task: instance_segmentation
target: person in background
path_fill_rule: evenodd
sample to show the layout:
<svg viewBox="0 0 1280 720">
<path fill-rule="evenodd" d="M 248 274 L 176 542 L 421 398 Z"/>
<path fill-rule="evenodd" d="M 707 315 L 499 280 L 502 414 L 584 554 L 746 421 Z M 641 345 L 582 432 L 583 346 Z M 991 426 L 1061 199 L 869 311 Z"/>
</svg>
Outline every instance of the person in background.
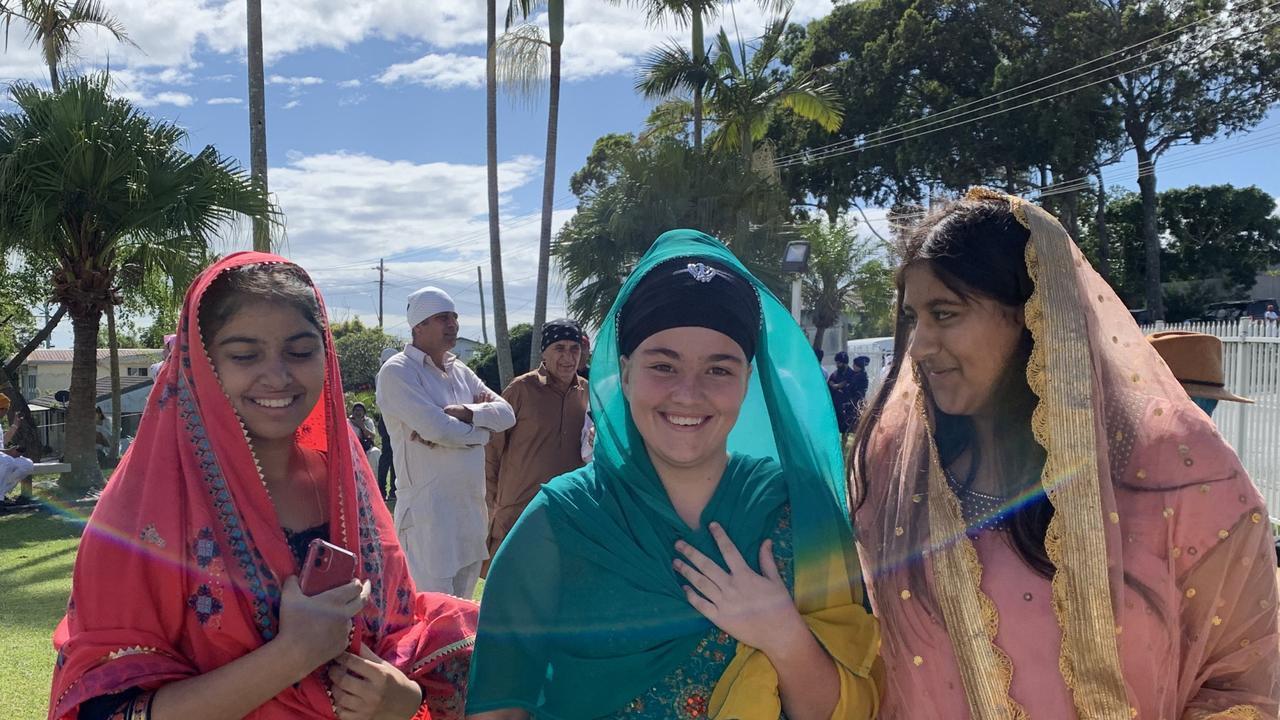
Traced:
<svg viewBox="0 0 1280 720">
<path fill-rule="evenodd" d="M 3 421 L 10 411 L 11 401 L 7 395 L 0 393 L 0 506 L 6 509 L 30 504 L 32 493 L 31 476 L 34 470 L 34 465 L 31 459 L 24 457 L 19 448 L 12 446 L 18 434 L 23 428 L 23 414 L 16 414 L 13 422 L 7 429 Z M 4 497 L 19 484 L 23 487 L 16 499 L 8 500 Z"/>
<path fill-rule="evenodd" d="M 489 519 L 486 503 L 485 450 L 492 433 L 509 430 L 517 420 L 510 404 L 484 385 L 469 367 L 450 352 L 456 346 L 459 324 L 454 302 L 442 289 L 428 286 L 409 295 L 406 314 L 413 341 L 383 365 L 377 377 L 377 403 L 389 430 L 395 459 L 397 498 L 395 513 L 397 531 L 418 588 L 471 598 L 485 561 L 489 557 L 487 546 Z"/>
<path fill-rule="evenodd" d="M 110 457 L 110 452 L 112 432 L 112 427 L 110 421 L 105 415 L 101 407 L 95 407 L 95 421 L 96 425 L 95 436 L 95 447 L 99 464 L 104 466 Z"/>
<path fill-rule="evenodd" d="M 1280 321 L 1280 313 L 1278 313 L 1275 305 L 1268 304 L 1263 318 L 1268 321 L 1275 322 Z"/>
<path fill-rule="evenodd" d="M 395 479 L 393 446 L 381 409 L 376 416 L 376 425 L 380 440 L 381 455 L 379 457 L 377 468 L 378 484 L 384 500 L 391 500 L 395 498 Z M 385 365 L 388 360 L 399 352 L 396 348 L 384 348 L 381 354 L 379 366 Z"/>
<path fill-rule="evenodd" d="M 578 375 L 584 379 L 589 381 L 590 371 L 591 349 L 591 344 L 589 335 L 584 331 L 582 334 L 582 340 L 581 342 L 582 350 L 579 361 Z"/>
<path fill-rule="evenodd" d="M 371 470 L 348 429 L 336 352 L 320 296 L 302 269 L 275 255 L 235 252 L 199 275 L 186 294 L 174 357 L 158 379 L 170 391 L 150 394 L 132 450 L 117 469 L 82 533 L 65 617 L 57 628 L 48 720 L 412 720 L 460 720 L 476 614 L 475 603 L 415 590 L 386 508 L 375 497 Z M 309 544 L 323 539 L 355 555 L 355 576 L 327 591 L 305 595 L 300 585 Z"/>
<path fill-rule="evenodd" d="M 515 411 L 516 425 L 504 432 L 494 432 L 486 449 L 487 469 L 487 499 L 490 515 L 488 546 L 490 557 L 494 554 L 524 509 L 547 481 L 582 466 L 582 433 L 588 410 L 587 381 L 577 374 L 580 364 L 583 332 L 577 322 L 559 318 L 545 324 L 542 331 L 542 361 L 538 368 L 513 380 L 502 395 Z"/>
<path fill-rule="evenodd" d="M 870 359 L 859 356 L 853 367 L 850 366 L 848 352 L 840 351 L 835 356 L 836 368 L 827 380 L 828 387 L 836 414 L 838 426 L 843 440 L 855 429 L 859 414 L 859 408 L 865 396 L 868 385 L 868 378 L 865 368 Z"/>
<path fill-rule="evenodd" d="M 1211 417 L 1220 401 L 1253 404 L 1253 400 L 1235 394 L 1226 389 L 1223 359 L 1223 343 L 1218 337 L 1200 333 L 1180 331 L 1163 331 L 1148 336 L 1148 340 L 1195 404 Z"/>
<path fill-rule="evenodd" d="M 353 404 L 349 420 L 361 447 L 367 455 L 375 446 L 376 430 L 372 418 L 368 417 L 365 405 L 359 401 Z"/>
<path fill-rule="evenodd" d="M 159 376 L 164 364 L 172 354 L 174 343 L 176 339 L 176 334 L 169 334 L 164 336 L 163 342 L 162 359 L 149 367 L 148 376 L 154 379 Z"/>
</svg>

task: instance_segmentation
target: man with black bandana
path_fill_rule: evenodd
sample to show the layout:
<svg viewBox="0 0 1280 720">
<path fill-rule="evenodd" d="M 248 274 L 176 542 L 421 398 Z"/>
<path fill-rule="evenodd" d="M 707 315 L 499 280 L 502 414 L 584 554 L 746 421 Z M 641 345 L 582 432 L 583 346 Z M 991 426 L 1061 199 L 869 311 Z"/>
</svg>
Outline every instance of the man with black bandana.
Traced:
<svg viewBox="0 0 1280 720">
<path fill-rule="evenodd" d="M 578 375 L 584 335 L 579 325 L 571 319 L 557 319 L 544 325 L 542 333 L 542 362 L 538 368 L 513 380 L 502 395 L 516 412 L 516 425 L 505 432 L 493 434 L 486 451 L 487 477 L 487 500 L 490 514 L 489 551 L 492 556 L 524 509 L 544 483 L 556 476 L 582 467 L 581 440 L 588 404 L 587 381 Z"/>
</svg>

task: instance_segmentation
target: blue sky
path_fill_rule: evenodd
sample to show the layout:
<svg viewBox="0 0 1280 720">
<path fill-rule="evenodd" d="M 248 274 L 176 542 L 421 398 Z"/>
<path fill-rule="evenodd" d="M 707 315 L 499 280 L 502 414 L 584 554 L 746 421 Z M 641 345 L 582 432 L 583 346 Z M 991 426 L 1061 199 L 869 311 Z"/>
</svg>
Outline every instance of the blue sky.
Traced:
<svg viewBox="0 0 1280 720">
<path fill-rule="evenodd" d="M 345 0 L 264 0 L 270 186 L 286 217 L 287 243 L 283 251 L 315 274 L 333 315 L 376 322 L 376 261 L 387 256 L 386 326 L 392 333 L 405 333 L 401 312 L 405 295 L 420 286 L 435 283 L 455 294 L 466 336 L 480 337 L 476 265 L 488 266 L 483 70 L 484 4 L 473 0 L 384 0 L 378 3 L 350 3 Z M 85 39 L 75 66 L 82 71 L 110 65 L 117 91 L 190 131 L 192 150 L 208 144 L 247 163 L 248 149 L 243 2 L 239 0 L 114 0 L 109 4 L 141 49 L 125 48 L 91 32 Z M 602 133 L 637 131 L 650 107 L 632 91 L 636 61 L 650 48 L 685 31 L 676 27 L 647 27 L 636 9 L 594 3 L 569 6 L 556 189 L 556 227 L 572 216 L 573 200 L 566 183 Z M 546 105 L 519 106 L 503 98 L 499 107 L 504 264 L 512 323 L 532 317 Z M 1279 196 L 1280 113 L 1274 113 L 1252 135 L 1170 152 L 1158 165 L 1161 188 L 1225 182 L 1256 185 Z M 16 28 L 7 53 L 0 55 L 0 79 L 44 79 L 45 73 Z M 718 21 L 754 36 L 763 24 L 762 12 L 752 3 L 730 6 Z M 804 22 L 827 12 L 828 0 L 798 0 L 791 19 Z M 1107 182 L 1136 188 L 1136 169 L 1131 159 L 1107 170 Z M 227 252 L 249 246 L 247 227 L 228 232 L 219 250 Z M 564 289 L 553 283 L 550 315 L 564 308 Z M 70 345 L 68 324 L 55 333 L 55 345 Z M 882 213 L 871 211 L 872 223 L 882 223 Z"/>
</svg>

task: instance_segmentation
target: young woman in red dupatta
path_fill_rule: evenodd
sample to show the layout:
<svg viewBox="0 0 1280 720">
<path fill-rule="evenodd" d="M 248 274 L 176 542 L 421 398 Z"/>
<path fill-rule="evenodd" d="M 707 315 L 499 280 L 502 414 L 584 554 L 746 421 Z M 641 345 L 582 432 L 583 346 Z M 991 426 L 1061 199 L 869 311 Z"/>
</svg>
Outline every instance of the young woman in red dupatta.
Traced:
<svg viewBox="0 0 1280 720">
<path fill-rule="evenodd" d="M 150 396 L 137 438 L 108 485 L 83 535 L 66 616 L 54 635 L 58 653 L 49 713 L 50 720 L 250 718 L 254 720 L 460 718 L 476 617 L 475 604 L 439 594 L 417 594 L 369 466 L 346 421 L 338 364 L 322 301 L 304 272 L 275 255 L 237 252 L 200 275 L 186 296 L 175 349 Z M 357 555 L 357 581 L 308 599 L 298 590 L 301 556 L 311 537 L 323 537 Z"/>
</svg>

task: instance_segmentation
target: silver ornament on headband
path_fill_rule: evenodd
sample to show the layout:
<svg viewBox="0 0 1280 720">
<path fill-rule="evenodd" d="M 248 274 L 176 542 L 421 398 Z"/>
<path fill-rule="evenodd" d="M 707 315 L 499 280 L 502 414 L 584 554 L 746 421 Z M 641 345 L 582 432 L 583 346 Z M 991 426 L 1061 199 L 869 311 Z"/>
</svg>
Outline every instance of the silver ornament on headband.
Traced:
<svg viewBox="0 0 1280 720">
<path fill-rule="evenodd" d="M 719 275 L 722 274 L 719 270 L 702 263 L 689 263 L 685 269 L 681 270 L 677 270 L 675 274 L 682 272 L 686 272 L 692 276 L 697 282 L 704 283 L 709 283 Z"/>
</svg>

